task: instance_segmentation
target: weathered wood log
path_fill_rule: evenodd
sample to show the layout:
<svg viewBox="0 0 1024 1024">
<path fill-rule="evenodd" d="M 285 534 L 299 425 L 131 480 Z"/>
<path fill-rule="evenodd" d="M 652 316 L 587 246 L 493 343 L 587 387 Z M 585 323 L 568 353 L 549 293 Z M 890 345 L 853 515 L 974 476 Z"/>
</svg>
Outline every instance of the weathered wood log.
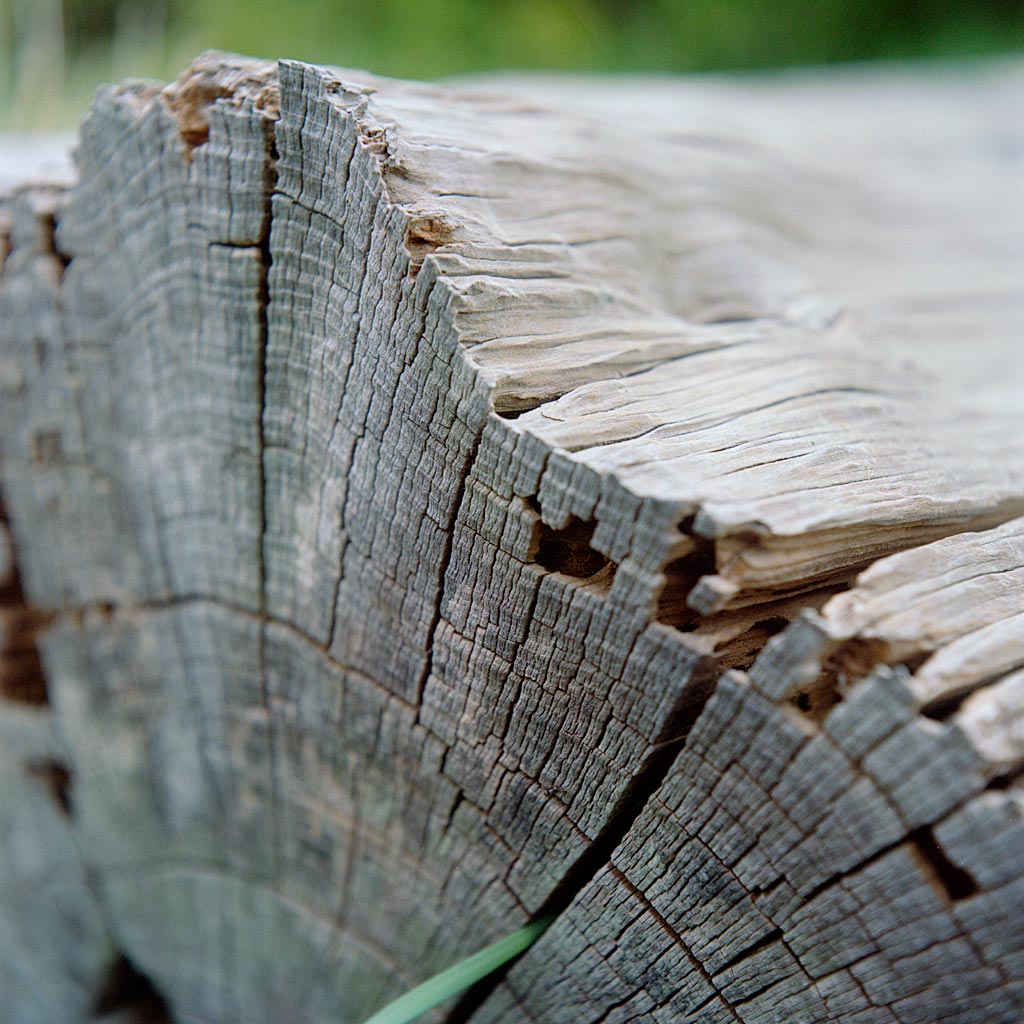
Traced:
<svg viewBox="0 0 1024 1024">
<path fill-rule="evenodd" d="M 359 1021 L 404 988 L 535 917 L 555 914 L 550 930 L 512 969 L 472 991 L 438 1018 L 453 1021 L 1018 1022 L 1024 1010 L 1024 417 L 1020 69 L 1009 65 L 958 76 L 809 76 L 742 82 L 512 81 L 456 91 L 316 68 L 206 55 L 176 83 L 103 89 L 81 127 L 74 186 L 25 185 L 0 204 L 0 614 L 0 1020 L 27 1024 L 139 1013 L 187 1022 Z"/>
</svg>

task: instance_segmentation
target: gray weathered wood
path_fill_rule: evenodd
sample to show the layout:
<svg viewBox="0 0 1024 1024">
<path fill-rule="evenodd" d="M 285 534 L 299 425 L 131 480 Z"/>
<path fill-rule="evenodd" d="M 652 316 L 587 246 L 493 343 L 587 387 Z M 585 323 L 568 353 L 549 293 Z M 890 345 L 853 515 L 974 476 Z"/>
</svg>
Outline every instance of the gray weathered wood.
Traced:
<svg viewBox="0 0 1024 1024">
<path fill-rule="evenodd" d="M 169 87 L 140 82 L 101 91 L 79 134 L 75 184 L 28 184 L 0 200 L 0 615 L 0 741 L 0 1020 L 29 1024 L 118 1011 L 128 964 L 151 981 L 177 1022 L 359 1021 L 400 990 L 542 913 L 558 919 L 512 971 L 460 1001 L 452 1021 L 1018 1021 L 1024 1008 L 1021 764 L 1024 760 L 1024 432 L 1021 259 L 1024 76 L 1014 64 L 955 74 L 816 75 L 743 82 L 497 81 L 456 90 L 209 54 Z"/>
</svg>

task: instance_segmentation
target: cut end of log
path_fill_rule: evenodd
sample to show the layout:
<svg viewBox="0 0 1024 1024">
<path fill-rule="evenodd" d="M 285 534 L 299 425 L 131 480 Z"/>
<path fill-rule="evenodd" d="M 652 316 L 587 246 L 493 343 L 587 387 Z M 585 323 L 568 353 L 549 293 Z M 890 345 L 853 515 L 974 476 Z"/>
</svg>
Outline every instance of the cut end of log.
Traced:
<svg viewBox="0 0 1024 1024">
<path fill-rule="evenodd" d="M 206 53 L 176 83 L 103 89 L 82 127 L 74 186 L 27 185 L 0 199 L 0 773 L 12 783 L 0 801 L 0 993 L 0 1022 L 71 1021 L 138 1012 L 185 1021 L 361 1021 L 400 991 L 531 920 L 556 917 L 536 947 L 443 1012 L 448 1021 L 1007 1022 L 1024 1016 L 1024 881 L 1015 852 L 1024 833 L 1024 431 L 1008 380 L 1022 380 L 1019 167 L 999 154 L 1024 151 L 1020 127 L 1003 109 L 1020 98 L 1020 76 L 767 79 L 761 82 L 495 83 L 469 91 Z"/>
</svg>

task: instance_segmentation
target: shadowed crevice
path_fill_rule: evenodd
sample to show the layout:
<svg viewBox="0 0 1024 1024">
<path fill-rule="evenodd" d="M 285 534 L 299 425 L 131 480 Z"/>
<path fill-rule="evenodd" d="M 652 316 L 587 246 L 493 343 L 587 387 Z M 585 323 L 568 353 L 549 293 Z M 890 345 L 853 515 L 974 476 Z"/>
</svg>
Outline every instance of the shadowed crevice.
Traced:
<svg viewBox="0 0 1024 1024">
<path fill-rule="evenodd" d="M 530 548 L 530 557 L 537 564 L 549 572 L 566 576 L 579 583 L 596 587 L 603 593 L 610 590 L 618 565 L 592 545 L 597 526 L 596 520 L 583 521 L 573 515 L 561 530 L 550 526 L 542 520 L 539 504 L 535 498 L 527 499 L 526 505 L 537 516 Z"/>
<path fill-rule="evenodd" d="M 30 604 L 25 597 L 18 567 L 17 554 L 11 537 L 5 510 L 0 498 L 0 541 L 6 548 L 6 574 L 0 566 L 0 699 L 22 704 L 45 705 L 49 704 L 49 693 L 44 670 L 36 643 L 39 634 L 49 626 L 53 618 L 51 614 Z"/>
<path fill-rule="evenodd" d="M 70 771 L 65 765 L 53 760 L 30 762 L 26 767 L 27 772 L 42 783 L 64 817 L 71 817 L 73 810 L 73 805 L 71 793 L 73 781 L 73 777 Z"/>
<path fill-rule="evenodd" d="M 937 891 L 950 903 L 957 902 L 974 895 L 980 890 L 977 882 L 967 870 L 952 861 L 937 840 L 931 828 L 925 827 L 917 830 L 910 835 L 911 851 L 923 873 Z"/>
<path fill-rule="evenodd" d="M 150 979 L 145 975 L 122 952 L 111 965 L 93 1001 L 90 1016 L 90 1020 L 112 1024 L 174 1024 L 167 1002 Z"/>
</svg>

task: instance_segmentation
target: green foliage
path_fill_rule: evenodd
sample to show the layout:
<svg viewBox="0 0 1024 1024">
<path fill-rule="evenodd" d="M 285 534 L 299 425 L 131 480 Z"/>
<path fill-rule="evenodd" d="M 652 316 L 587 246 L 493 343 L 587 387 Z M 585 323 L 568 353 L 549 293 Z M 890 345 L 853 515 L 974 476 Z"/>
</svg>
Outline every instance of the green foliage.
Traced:
<svg viewBox="0 0 1024 1024">
<path fill-rule="evenodd" d="M 593 70 L 684 70 L 763 67 L 857 59 L 962 54 L 1024 44 L 1024 6 L 1017 0 L 900 0 L 707 0 L 433 0 L 332 0 L 320 3 L 281 3 L 276 0 L 218 0 L 176 0 L 171 22 L 215 45 L 271 56 L 287 55 L 363 67 L 395 76 L 430 77 L 497 67 L 534 67 Z"/>
<path fill-rule="evenodd" d="M 542 68 L 589 71 L 677 71 L 741 69 L 904 57 L 945 57 L 1016 51 L 1024 49 L 1024 3 L 1013 0 L 745 0 L 445 0 L 146 0 L 0 0 L 0 124 L 19 112 L 23 127 L 38 126 L 83 109 L 96 83 L 128 76 L 171 76 L 201 49 L 218 48 L 267 57 L 294 57 L 403 77 L 428 78 L 500 68 Z"/>
<path fill-rule="evenodd" d="M 550 924 L 550 919 L 545 918 L 530 924 L 434 976 L 408 992 L 373 1015 L 365 1024 L 408 1024 L 446 1000 L 462 992 L 509 962 L 529 948 Z"/>
</svg>

